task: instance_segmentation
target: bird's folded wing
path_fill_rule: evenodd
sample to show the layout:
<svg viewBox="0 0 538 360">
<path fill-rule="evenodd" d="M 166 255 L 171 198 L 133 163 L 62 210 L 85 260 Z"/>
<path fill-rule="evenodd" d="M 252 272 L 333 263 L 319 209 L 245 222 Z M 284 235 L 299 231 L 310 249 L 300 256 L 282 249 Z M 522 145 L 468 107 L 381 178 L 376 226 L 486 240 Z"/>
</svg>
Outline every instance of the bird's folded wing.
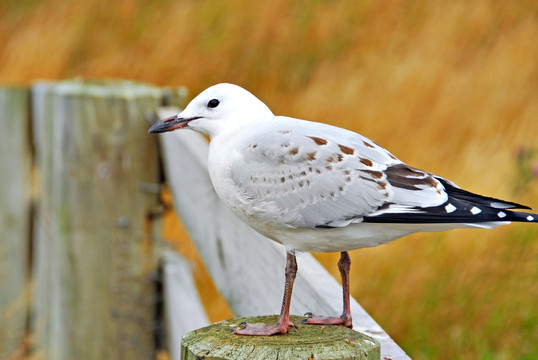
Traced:
<svg viewBox="0 0 538 360">
<path fill-rule="evenodd" d="M 300 120 L 287 119 L 278 126 L 261 127 L 245 139 L 238 151 L 238 160 L 233 163 L 231 171 L 233 184 L 249 211 L 258 218 L 273 222 L 283 223 L 291 227 L 321 228 L 346 226 L 354 222 L 361 222 L 365 216 L 381 211 L 413 212 L 418 207 L 438 206 L 448 200 L 442 184 L 431 174 L 410 167 L 404 164 L 387 151 L 372 141 L 355 133 L 319 123 L 304 125 Z"/>
</svg>

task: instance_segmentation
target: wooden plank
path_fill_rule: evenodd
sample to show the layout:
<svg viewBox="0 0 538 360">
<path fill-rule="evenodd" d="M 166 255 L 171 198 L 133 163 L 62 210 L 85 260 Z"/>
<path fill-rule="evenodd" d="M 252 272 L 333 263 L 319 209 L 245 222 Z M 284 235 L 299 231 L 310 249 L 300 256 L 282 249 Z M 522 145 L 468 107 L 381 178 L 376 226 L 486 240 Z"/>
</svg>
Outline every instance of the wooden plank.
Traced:
<svg viewBox="0 0 538 360">
<path fill-rule="evenodd" d="M 297 329 L 293 329 L 285 336 L 256 337 L 234 335 L 230 330 L 234 328 L 239 328 L 242 322 L 261 324 L 274 324 L 279 316 L 260 316 L 229 319 L 189 333 L 182 340 L 182 350 L 185 360 L 196 360 L 206 358 L 228 360 L 258 360 L 275 359 L 286 360 L 305 359 L 328 360 L 367 360 L 380 359 L 380 346 L 374 339 L 358 332 L 341 326 L 316 326 L 300 324 L 301 317 L 293 316 L 289 319 L 297 325 Z"/>
<path fill-rule="evenodd" d="M 0 173 L 0 328 L 0 359 L 20 357 L 24 349 L 23 342 L 26 333 L 29 299 L 29 255 L 30 231 L 31 155 L 29 129 L 29 89 L 6 87 L 1 87 L 0 92 L 0 161 L 2 165 Z"/>
<path fill-rule="evenodd" d="M 36 158 L 41 180 L 39 186 L 40 196 L 34 242 L 35 261 L 34 272 L 35 289 L 32 297 L 34 341 L 33 346 L 35 356 L 41 359 L 147 359 L 153 356 L 153 318 L 154 288 L 151 277 L 157 271 L 147 216 L 157 205 L 157 194 L 139 191 L 144 183 L 157 183 L 159 174 L 156 142 L 147 133 L 146 112 L 159 106 L 161 93 L 158 88 L 127 82 L 93 83 L 68 81 L 57 83 L 40 83 L 33 86 Z"/>
<path fill-rule="evenodd" d="M 181 357 L 181 338 L 188 332 L 208 325 L 209 321 L 205 312 L 201 304 L 199 296 L 192 277 L 191 269 L 186 260 L 177 253 L 169 250 L 165 250 L 162 255 L 162 261 L 165 303 L 165 310 L 166 314 L 168 346 L 173 359 L 179 360 Z"/>
<path fill-rule="evenodd" d="M 274 314 L 279 313 L 284 284 L 285 252 L 283 246 L 267 239 L 250 228 L 231 213 L 222 203 L 213 189 L 207 169 L 208 144 L 202 136 L 190 131 L 177 131 L 160 135 L 164 157 L 166 174 L 174 196 L 174 204 L 181 218 L 198 249 L 217 287 L 229 303 L 236 316 L 250 316 L 264 314 Z M 341 287 L 311 255 L 306 253 L 298 255 L 298 274 L 295 282 L 291 308 L 292 313 L 303 314 L 309 311 L 322 314 L 340 314 L 342 310 Z M 382 357 L 388 356 L 392 359 L 409 359 L 406 354 L 353 298 L 351 304 L 354 325 L 354 329 L 373 337 L 381 344 Z M 160 112 L 160 118 L 172 115 L 176 110 L 168 108 Z"/>
<path fill-rule="evenodd" d="M 161 87 L 163 100 L 162 102 L 164 106 L 171 106 L 179 108 L 184 108 L 186 104 L 186 99 L 188 92 L 187 87 Z"/>
</svg>

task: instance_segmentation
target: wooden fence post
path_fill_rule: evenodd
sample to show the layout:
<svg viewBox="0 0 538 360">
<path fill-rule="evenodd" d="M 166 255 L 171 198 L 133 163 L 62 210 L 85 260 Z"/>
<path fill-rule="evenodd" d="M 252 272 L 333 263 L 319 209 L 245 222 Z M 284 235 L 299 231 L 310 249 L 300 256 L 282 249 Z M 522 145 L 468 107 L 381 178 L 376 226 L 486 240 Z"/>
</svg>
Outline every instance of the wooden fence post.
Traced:
<svg viewBox="0 0 538 360">
<path fill-rule="evenodd" d="M 34 268 L 35 288 L 32 295 L 32 326 L 34 330 L 33 354 L 36 358 L 53 360 L 82 359 L 148 359 L 154 356 L 152 327 L 153 319 L 154 288 L 151 278 L 156 269 L 156 257 L 152 256 L 153 246 L 148 224 L 148 215 L 157 205 L 157 194 L 142 190 L 153 187 L 143 185 L 157 183 L 159 174 L 155 138 L 147 135 L 148 124 L 145 115 L 160 104 L 161 92 L 158 88 L 130 82 L 90 82 L 68 81 L 57 83 L 39 83 L 33 86 L 36 157 L 40 178 L 40 197 L 34 241 L 35 263 Z"/>
<path fill-rule="evenodd" d="M 232 333 L 232 329 L 241 327 L 241 322 L 268 324 L 274 324 L 278 319 L 278 315 L 229 319 L 188 333 L 182 339 L 182 360 L 194 360 L 206 358 L 225 360 L 254 360 L 277 359 L 353 360 L 380 359 L 380 344 L 372 338 L 358 332 L 342 326 L 318 325 L 306 325 L 299 323 L 303 317 L 297 316 L 290 316 L 290 320 L 298 327 L 290 330 L 288 334 L 279 336 L 239 336 Z"/>
<path fill-rule="evenodd" d="M 10 88 L 2 87 L 0 91 L 0 162 L 1 166 L 0 175 L 0 359 L 19 358 L 24 351 L 23 343 L 26 333 L 26 326 L 28 313 L 29 285 L 30 203 L 31 179 L 31 153 L 29 137 L 29 90 L 21 88 Z"/>
</svg>

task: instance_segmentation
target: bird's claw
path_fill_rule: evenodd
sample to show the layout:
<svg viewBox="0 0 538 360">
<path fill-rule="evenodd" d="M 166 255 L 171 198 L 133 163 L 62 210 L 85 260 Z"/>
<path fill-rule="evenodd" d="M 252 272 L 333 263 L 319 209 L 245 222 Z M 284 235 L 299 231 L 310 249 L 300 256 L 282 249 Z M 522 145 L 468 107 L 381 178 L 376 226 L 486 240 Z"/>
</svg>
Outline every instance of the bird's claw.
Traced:
<svg viewBox="0 0 538 360">
<path fill-rule="evenodd" d="M 300 321 L 304 324 L 323 325 L 341 325 L 352 329 L 352 318 L 347 316 L 333 317 L 319 315 L 315 315 L 310 312 L 304 313 L 305 318 Z"/>
<path fill-rule="evenodd" d="M 234 334 L 238 335 L 257 336 L 268 336 L 280 334 L 284 334 L 288 332 L 289 327 L 298 328 L 295 324 L 291 322 L 284 324 L 277 323 L 276 325 L 252 324 L 245 322 L 243 322 L 239 325 L 243 328 L 236 328 L 231 330 Z"/>
</svg>

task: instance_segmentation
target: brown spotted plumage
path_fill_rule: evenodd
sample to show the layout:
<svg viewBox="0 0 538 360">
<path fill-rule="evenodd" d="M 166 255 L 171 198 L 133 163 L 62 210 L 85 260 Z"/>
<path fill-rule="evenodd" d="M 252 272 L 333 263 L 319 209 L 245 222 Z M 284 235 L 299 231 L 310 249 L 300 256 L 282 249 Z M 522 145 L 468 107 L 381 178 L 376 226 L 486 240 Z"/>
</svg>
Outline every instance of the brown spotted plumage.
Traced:
<svg viewBox="0 0 538 360">
<path fill-rule="evenodd" d="M 338 145 L 341 151 L 345 154 L 349 155 L 353 155 L 354 153 L 354 149 L 340 144 Z"/>
<path fill-rule="evenodd" d="M 325 140 L 325 139 L 313 136 L 307 136 L 310 138 L 318 145 L 325 145 L 327 144 L 327 140 Z"/>
<path fill-rule="evenodd" d="M 360 158 L 360 162 L 365 165 L 369 167 L 372 167 L 373 166 L 373 162 L 369 159 L 364 158 Z"/>
<path fill-rule="evenodd" d="M 290 156 L 291 155 L 297 155 L 299 152 L 299 148 L 295 147 L 293 148 L 289 151 Z"/>
<path fill-rule="evenodd" d="M 366 141 L 363 141 L 363 144 L 367 147 L 371 148 L 375 148 L 375 146 Z"/>
</svg>

